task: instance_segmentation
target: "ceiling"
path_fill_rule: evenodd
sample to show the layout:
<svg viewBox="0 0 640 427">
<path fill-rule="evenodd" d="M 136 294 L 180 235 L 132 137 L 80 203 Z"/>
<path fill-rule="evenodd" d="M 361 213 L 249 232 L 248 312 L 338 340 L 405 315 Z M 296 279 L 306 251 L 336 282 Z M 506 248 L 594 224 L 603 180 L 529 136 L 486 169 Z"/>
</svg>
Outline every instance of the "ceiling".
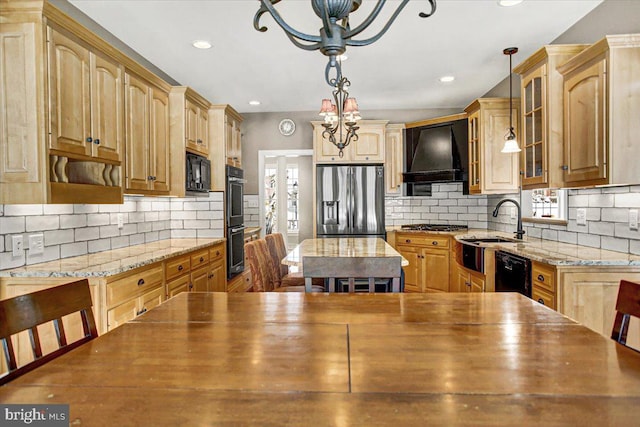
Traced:
<svg viewBox="0 0 640 427">
<path fill-rule="evenodd" d="M 495 0 L 437 0 L 437 12 L 428 19 L 419 18 L 417 13 L 430 10 L 427 1 L 411 0 L 386 34 L 377 42 L 366 47 L 347 47 L 348 60 L 343 63 L 343 74 L 351 80 L 350 94 L 357 98 L 361 110 L 461 108 L 488 91 L 508 75 L 509 62 L 502 49 L 516 45 L 520 51 L 513 56 L 513 66 L 517 65 L 541 46 L 551 42 L 599 4 L 603 0 L 527 0 L 515 7 L 500 7 Z M 240 112 L 319 111 L 321 99 L 330 97 L 330 88 L 325 82 L 324 71 L 328 59 L 317 51 L 304 51 L 294 46 L 269 14 L 265 14 L 260 23 L 270 28 L 264 34 L 253 29 L 253 18 L 260 5 L 256 0 L 161 1 L 147 0 L 70 0 L 68 1 L 181 84 L 189 86 L 214 103 L 230 103 Z M 284 0 L 275 6 L 288 24 L 303 32 L 317 34 L 321 24 L 307 0 Z M 400 2 L 389 0 L 375 23 L 358 38 L 367 38 L 377 33 Z M 367 0 L 350 18 L 352 28 L 362 22 L 376 3 Z M 211 41 L 213 48 L 206 50 L 195 49 L 190 43 L 201 39 Z M 454 83 L 440 83 L 439 78 L 445 75 L 455 75 Z M 250 100 L 260 100 L 260 106 L 248 105 Z"/>
</svg>

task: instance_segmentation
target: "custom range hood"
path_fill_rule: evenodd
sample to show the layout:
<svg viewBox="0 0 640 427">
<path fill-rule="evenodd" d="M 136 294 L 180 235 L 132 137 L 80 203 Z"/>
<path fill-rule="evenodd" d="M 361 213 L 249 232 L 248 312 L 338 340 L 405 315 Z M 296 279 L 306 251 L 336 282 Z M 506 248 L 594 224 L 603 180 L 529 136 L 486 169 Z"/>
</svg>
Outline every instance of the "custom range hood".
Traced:
<svg viewBox="0 0 640 427">
<path fill-rule="evenodd" d="M 428 126 L 406 129 L 406 151 L 405 155 L 407 172 L 403 174 L 403 181 L 409 184 L 407 194 L 411 195 L 412 184 L 461 181 L 467 181 L 468 158 L 467 137 L 467 120 L 465 119 Z"/>
</svg>

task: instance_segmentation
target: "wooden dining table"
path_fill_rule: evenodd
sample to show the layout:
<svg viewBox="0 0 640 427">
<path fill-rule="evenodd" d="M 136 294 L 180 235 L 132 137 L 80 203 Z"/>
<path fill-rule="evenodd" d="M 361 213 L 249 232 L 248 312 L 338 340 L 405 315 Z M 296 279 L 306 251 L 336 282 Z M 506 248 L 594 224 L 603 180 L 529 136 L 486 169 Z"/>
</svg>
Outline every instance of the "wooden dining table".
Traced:
<svg viewBox="0 0 640 427">
<path fill-rule="evenodd" d="M 640 415 L 640 354 L 598 334 L 564 316 L 516 293 L 458 294 L 210 293 L 181 293 L 160 306 L 0 388 L 0 403 L 70 404 L 70 425 L 146 426 L 251 425 L 261 426 L 498 425 L 637 425 Z"/>
</svg>

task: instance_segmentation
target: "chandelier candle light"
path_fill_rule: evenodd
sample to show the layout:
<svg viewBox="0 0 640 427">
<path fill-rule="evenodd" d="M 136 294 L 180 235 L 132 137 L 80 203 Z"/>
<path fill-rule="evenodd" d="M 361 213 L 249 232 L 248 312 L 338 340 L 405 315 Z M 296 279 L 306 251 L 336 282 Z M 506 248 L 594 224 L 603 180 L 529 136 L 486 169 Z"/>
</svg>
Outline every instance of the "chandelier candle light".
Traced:
<svg viewBox="0 0 640 427">
<path fill-rule="evenodd" d="M 357 141 L 358 139 L 356 132 L 359 128 L 356 121 L 361 119 L 356 99 L 349 97 L 348 89 L 350 82 L 346 77 L 342 77 L 333 93 L 335 104 L 329 99 L 323 99 L 319 115 L 324 117 L 325 123 L 321 124 L 325 129 L 322 135 L 335 145 L 339 150 L 339 156 L 343 158 L 343 149 L 348 146 L 351 141 Z M 338 134 L 338 138 L 336 140 L 336 134 Z"/>
</svg>

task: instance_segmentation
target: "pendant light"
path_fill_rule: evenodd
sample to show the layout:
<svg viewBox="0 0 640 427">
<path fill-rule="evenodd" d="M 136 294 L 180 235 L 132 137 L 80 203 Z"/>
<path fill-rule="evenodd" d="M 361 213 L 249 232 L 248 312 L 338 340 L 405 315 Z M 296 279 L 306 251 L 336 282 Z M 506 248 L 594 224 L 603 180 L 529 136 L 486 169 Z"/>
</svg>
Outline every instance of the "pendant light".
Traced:
<svg viewBox="0 0 640 427">
<path fill-rule="evenodd" d="M 503 54 L 509 55 L 509 104 L 510 114 L 509 118 L 510 120 L 509 129 L 504 146 L 501 151 L 503 153 L 508 153 L 508 154 L 520 152 L 521 150 L 518 144 L 514 130 L 512 122 L 513 115 L 512 100 L 512 55 L 518 52 L 518 47 L 510 47 L 503 50 Z"/>
</svg>

